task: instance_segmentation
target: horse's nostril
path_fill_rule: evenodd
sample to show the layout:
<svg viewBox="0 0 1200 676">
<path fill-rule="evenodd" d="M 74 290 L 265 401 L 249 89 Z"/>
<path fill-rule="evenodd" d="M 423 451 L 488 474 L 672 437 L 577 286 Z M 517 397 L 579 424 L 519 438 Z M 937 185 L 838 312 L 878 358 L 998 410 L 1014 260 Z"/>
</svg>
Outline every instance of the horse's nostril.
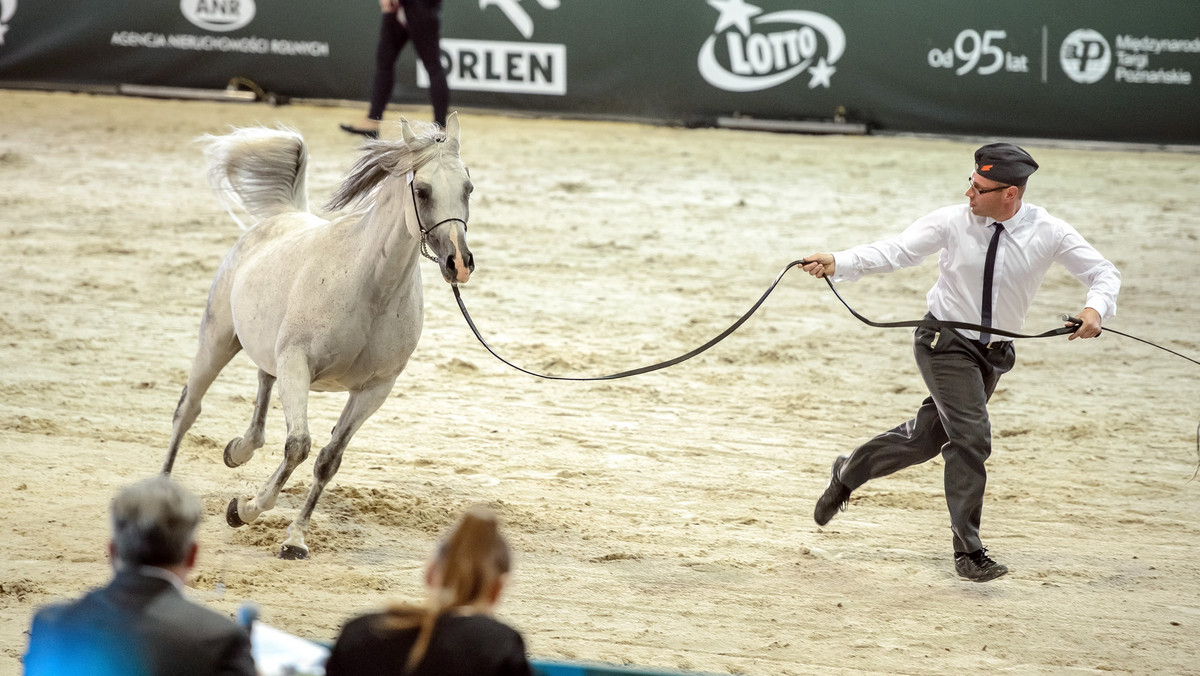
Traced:
<svg viewBox="0 0 1200 676">
<path fill-rule="evenodd" d="M 474 260 L 473 259 L 473 255 L 468 255 L 466 262 L 469 271 L 473 272 L 475 268 Z"/>
<path fill-rule="evenodd" d="M 455 261 L 453 256 L 447 256 L 446 261 L 446 266 L 447 270 L 453 273 L 456 269 Z"/>
</svg>

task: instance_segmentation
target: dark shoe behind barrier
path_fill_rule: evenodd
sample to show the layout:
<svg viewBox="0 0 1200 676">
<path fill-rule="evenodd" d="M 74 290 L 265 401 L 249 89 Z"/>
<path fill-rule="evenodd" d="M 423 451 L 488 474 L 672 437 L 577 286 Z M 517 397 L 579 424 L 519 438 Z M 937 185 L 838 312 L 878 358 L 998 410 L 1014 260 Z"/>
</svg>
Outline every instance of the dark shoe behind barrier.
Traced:
<svg viewBox="0 0 1200 676">
<path fill-rule="evenodd" d="M 363 136 L 372 139 L 377 139 L 379 136 L 379 131 L 370 129 L 359 128 L 349 124 L 340 123 L 339 128 L 346 132 Z"/>
</svg>

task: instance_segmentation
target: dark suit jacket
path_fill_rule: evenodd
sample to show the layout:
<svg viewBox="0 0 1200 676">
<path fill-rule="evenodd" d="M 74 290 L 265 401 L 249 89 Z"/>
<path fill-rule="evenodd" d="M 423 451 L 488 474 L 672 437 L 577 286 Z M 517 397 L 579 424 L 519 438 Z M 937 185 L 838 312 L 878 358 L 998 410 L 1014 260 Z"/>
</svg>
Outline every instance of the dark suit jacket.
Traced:
<svg viewBox="0 0 1200 676">
<path fill-rule="evenodd" d="M 186 599 L 170 581 L 134 570 L 126 570 L 118 573 L 108 585 L 90 592 L 79 600 L 47 606 L 35 614 L 24 664 L 26 676 L 59 676 L 82 674 L 97 676 L 193 676 L 225 675 L 254 676 L 255 672 L 248 633 L 228 618 Z"/>
</svg>

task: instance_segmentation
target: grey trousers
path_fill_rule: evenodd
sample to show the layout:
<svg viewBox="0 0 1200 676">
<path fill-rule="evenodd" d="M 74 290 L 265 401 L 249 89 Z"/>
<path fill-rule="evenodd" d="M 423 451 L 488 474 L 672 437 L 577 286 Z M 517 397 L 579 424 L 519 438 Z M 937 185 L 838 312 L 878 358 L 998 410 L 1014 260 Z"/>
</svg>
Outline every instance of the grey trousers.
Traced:
<svg viewBox="0 0 1200 676">
<path fill-rule="evenodd" d="M 948 329 L 939 332 L 919 327 L 914 333 L 914 355 L 919 370 L 930 393 L 912 419 L 877 436 L 855 449 L 841 468 L 839 480 L 853 491 L 870 480 L 931 459 L 940 453 L 944 460 L 944 490 L 950 517 L 955 552 L 969 553 L 982 548 L 979 530 L 986 479 L 985 463 L 991 452 L 990 422 L 986 406 L 1001 376 L 1013 367 L 1015 360 L 1015 351 L 1010 341 L 990 350 Z"/>
</svg>

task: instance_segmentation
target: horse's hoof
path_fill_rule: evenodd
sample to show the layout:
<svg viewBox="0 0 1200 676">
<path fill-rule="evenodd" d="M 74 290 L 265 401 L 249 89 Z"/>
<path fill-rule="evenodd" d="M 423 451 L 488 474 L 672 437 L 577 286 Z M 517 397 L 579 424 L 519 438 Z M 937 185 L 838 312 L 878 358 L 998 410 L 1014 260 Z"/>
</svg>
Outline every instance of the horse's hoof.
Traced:
<svg viewBox="0 0 1200 676">
<path fill-rule="evenodd" d="M 237 528 L 246 525 L 246 524 L 240 517 L 238 513 L 238 500 L 235 496 L 229 503 L 226 512 L 226 517 L 227 523 L 230 527 Z"/>
<path fill-rule="evenodd" d="M 308 550 L 305 548 L 299 547 L 292 545 L 283 545 L 280 552 L 280 558 L 286 560 L 303 560 L 308 558 Z"/>
<path fill-rule="evenodd" d="M 248 457 L 240 462 L 235 461 L 232 456 L 231 450 L 235 445 L 239 445 L 243 440 L 243 437 L 238 437 L 228 442 L 224 450 L 223 457 L 224 464 L 230 468 L 236 468 L 246 463 L 249 459 Z M 253 451 L 250 456 L 253 457 Z"/>
<path fill-rule="evenodd" d="M 239 439 L 234 439 L 228 442 L 224 450 L 223 459 L 225 465 L 230 468 L 236 468 L 238 465 L 232 461 L 230 450 L 231 448 Z"/>
</svg>

